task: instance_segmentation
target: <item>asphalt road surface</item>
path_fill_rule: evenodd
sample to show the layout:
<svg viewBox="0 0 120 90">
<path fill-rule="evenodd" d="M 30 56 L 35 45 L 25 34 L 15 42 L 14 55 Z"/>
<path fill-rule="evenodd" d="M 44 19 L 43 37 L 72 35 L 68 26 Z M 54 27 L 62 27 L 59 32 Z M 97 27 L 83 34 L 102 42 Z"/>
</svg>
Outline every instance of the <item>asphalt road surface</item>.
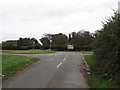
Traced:
<svg viewBox="0 0 120 90">
<path fill-rule="evenodd" d="M 45 54 L 23 54 L 21 55 L 27 56 L 31 56 L 35 57 L 40 58 L 40 60 L 34 63 L 28 67 L 21 71 L 17 72 L 15 76 L 11 77 L 10 77 L 6 80 L 5 80 L 3 84 L 3 88 L 89 88 L 89 84 L 88 86 L 87 81 L 82 71 L 80 70 L 84 68 L 82 57 L 80 53 L 74 52 L 57 52 L 59 53 Z"/>
</svg>

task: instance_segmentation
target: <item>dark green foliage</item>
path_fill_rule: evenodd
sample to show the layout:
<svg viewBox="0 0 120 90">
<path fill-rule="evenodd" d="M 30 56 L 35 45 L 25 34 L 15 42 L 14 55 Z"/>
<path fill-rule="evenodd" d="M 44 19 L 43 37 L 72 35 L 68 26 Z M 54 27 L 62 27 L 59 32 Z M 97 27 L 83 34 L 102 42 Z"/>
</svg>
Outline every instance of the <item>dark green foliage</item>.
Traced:
<svg viewBox="0 0 120 90">
<path fill-rule="evenodd" d="M 88 46 L 75 45 L 74 48 L 75 51 L 82 51 L 80 50 L 84 51 L 88 51 L 92 50 L 92 48 Z"/>
<path fill-rule="evenodd" d="M 93 55 L 85 55 L 85 59 L 86 61 L 89 65 L 91 72 L 90 78 L 89 79 L 89 83 L 92 89 L 93 88 L 120 88 L 120 86 L 118 82 L 116 82 L 117 80 L 113 78 L 109 78 L 107 79 L 106 80 L 105 75 L 103 79 L 103 75 L 102 75 L 99 73 L 98 73 L 101 68 L 99 66 L 98 68 L 97 59 L 96 61 Z M 82 53 L 92 53 L 90 52 L 85 52 L 85 51 Z"/>
<path fill-rule="evenodd" d="M 113 78 L 119 81 L 117 82 L 120 83 L 119 78 L 120 80 L 120 61 L 118 57 L 118 51 L 120 43 L 119 37 L 118 37 L 120 33 L 119 34 L 120 30 L 119 24 L 120 24 L 119 20 L 119 16 L 116 12 L 113 17 L 112 15 L 111 19 L 110 17 L 109 20 L 104 23 L 103 24 L 103 28 L 101 30 L 97 31 L 96 37 L 95 38 L 94 47 L 95 55 L 97 62 L 97 64 L 99 68 L 100 69 L 96 71 L 104 77 L 104 78 L 108 79 Z"/>
<path fill-rule="evenodd" d="M 31 42 L 30 38 L 20 38 L 18 41 L 17 45 L 20 46 L 29 46 L 27 45 L 31 46 L 32 44 L 32 40 Z"/>
<path fill-rule="evenodd" d="M 55 45 L 66 45 L 67 41 L 67 36 L 64 34 L 60 33 L 58 34 L 45 34 L 43 38 L 40 39 L 40 41 L 41 41 L 43 45 L 49 45 L 50 43 L 49 39 L 50 40 L 52 40 L 52 43 L 50 44 Z"/>
<path fill-rule="evenodd" d="M 67 45 L 51 45 L 51 49 L 53 50 L 62 51 L 67 51 L 68 49 L 67 50 Z M 80 50 L 86 51 L 90 51 L 92 49 L 90 47 L 84 46 L 75 45 L 73 50 L 71 51 L 82 51 Z M 49 45 L 45 45 L 41 48 L 44 49 L 49 49 Z"/>
<path fill-rule="evenodd" d="M 59 51 L 64 50 L 62 51 L 66 50 L 67 43 L 68 39 L 66 35 L 61 33 L 57 34 L 45 34 L 43 38 L 40 39 L 40 41 L 41 41 L 43 45 L 43 49 L 49 49 L 50 47 L 50 40 L 52 40 L 51 45 L 51 49 L 56 50 L 61 50 Z"/>
<path fill-rule="evenodd" d="M 19 40 L 17 42 L 17 46 L 26 46 L 30 47 L 33 46 L 33 41 L 35 44 L 35 46 L 40 46 L 40 45 L 36 39 L 35 38 L 29 39 L 31 38 L 19 38 Z"/>
<path fill-rule="evenodd" d="M 44 37 L 40 39 L 40 40 L 44 47 L 45 46 L 50 44 L 50 43 L 47 37 Z"/>
<path fill-rule="evenodd" d="M 59 51 L 63 50 L 63 51 L 67 50 L 67 45 L 72 44 L 70 45 L 74 45 L 74 51 L 78 51 L 83 50 L 87 51 L 92 50 L 92 45 L 93 39 L 92 34 L 88 31 L 83 31 L 85 32 L 78 31 L 80 32 L 75 33 L 77 32 L 71 32 L 73 33 L 69 34 L 68 38 L 65 34 L 60 33 L 58 34 L 45 34 L 43 38 L 40 39 L 40 41 L 41 41 L 43 45 L 43 49 L 49 49 L 50 45 L 50 41 L 48 40 L 52 40 L 51 46 L 53 50 L 61 50 Z"/>
<path fill-rule="evenodd" d="M 62 51 L 68 50 L 67 49 L 66 45 L 51 45 L 51 49 L 53 50 Z M 44 44 L 43 49 L 49 49 L 49 45 L 45 45 Z"/>
<path fill-rule="evenodd" d="M 5 50 L 24 50 L 33 49 L 33 41 L 34 43 L 34 49 L 41 49 L 42 48 L 38 41 L 36 40 L 38 39 L 33 38 L 29 39 L 31 38 L 19 38 L 19 40 L 11 40 L 4 42 L 2 42 L 2 49 Z"/>
<path fill-rule="evenodd" d="M 31 46 L 18 46 L 14 47 L 10 46 L 5 47 L 7 46 L 2 46 L 2 49 L 5 50 L 26 50 L 33 49 L 33 47 Z M 35 49 L 43 49 L 43 47 L 41 46 L 35 46 L 34 50 Z"/>
<path fill-rule="evenodd" d="M 66 51 L 67 49 L 66 45 L 52 45 L 52 49 L 54 50 L 61 51 Z"/>
<path fill-rule="evenodd" d="M 2 46 L 7 47 L 11 46 L 12 47 L 16 47 L 17 45 L 17 40 L 8 40 L 10 41 L 2 42 Z"/>
<path fill-rule="evenodd" d="M 66 35 L 61 33 L 53 35 L 52 36 L 52 42 L 53 40 L 52 45 L 66 45 L 67 43 L 67 39 L 68 39 Z"/>
<path fill-rule="evenodd" d="M 69 42 L 69 43 L 75 45 L 76 50 L 92 50 L 92 45 L 93 39 L 92 34 L 88 31 L 78 31 L 80 32 L 75 33 L 77 32 L 71 32 L 73 33 L 69 34 L 69 39 L 70 37 Z"/>
</svg>

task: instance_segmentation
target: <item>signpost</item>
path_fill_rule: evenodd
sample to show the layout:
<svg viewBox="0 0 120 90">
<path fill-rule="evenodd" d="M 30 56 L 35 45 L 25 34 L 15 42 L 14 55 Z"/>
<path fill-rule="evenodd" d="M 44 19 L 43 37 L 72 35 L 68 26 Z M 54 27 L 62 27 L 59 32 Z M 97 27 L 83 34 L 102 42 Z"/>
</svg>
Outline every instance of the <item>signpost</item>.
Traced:
<svg viewBox="0 0 120 90">
<path fill-rule="evenodd" d="M 50 44 L 49 50 L 50 49 L 51 51 L 51 46 L 52 40 L 52 36 L 50 36 L 48 37 Z"/>
<path fill-rule="evenodd" d="M 50 48 L 49 48 L 51 51 L 51 46 L 52 40 L 48 40 L 50 41 Z"/>
<path fill-rule="evenodd" d="M 74 45 L 67 45 L 68 52 L 70 50 L 72 50 L 74 49 Z"/>
<path fill-rule="evenodd" d="M 35 46 L 35 42 L 33 40 L 33 50 Z"/>
</svg>

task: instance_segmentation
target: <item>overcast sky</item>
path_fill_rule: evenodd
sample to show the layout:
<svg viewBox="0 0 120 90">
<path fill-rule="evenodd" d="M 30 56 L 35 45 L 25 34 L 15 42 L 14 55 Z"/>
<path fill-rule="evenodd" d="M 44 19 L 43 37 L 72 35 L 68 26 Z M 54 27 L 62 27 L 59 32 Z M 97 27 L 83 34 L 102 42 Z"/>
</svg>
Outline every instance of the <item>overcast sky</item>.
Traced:
<svg viewBox="0 0 120 90">
<path fill-rule="evenodd" d="M 102 23 L 100 22 L 107 20 L 107 18 L 113 15 L 113 9 L 116 10 L 117 10 L 119 0 L 0 0 L 0 26 L 1 34 L 0 41 L 8 40 L 12 40 L 19 39 L 19 37 L 28 37 L 32 38 L 33 37 L 39 39 L 40 39 L 43 34 L 47 33 L 51 33 L 53 34 L 58 33 L 62 33 L 66 34 L 70 33 L 74 31 L 76 32 L 84 29 L 85 30 L 89 30 L 87 31 L 93 32 L 96 30 L 101 28 L 102 27 Z"/>
</svg>

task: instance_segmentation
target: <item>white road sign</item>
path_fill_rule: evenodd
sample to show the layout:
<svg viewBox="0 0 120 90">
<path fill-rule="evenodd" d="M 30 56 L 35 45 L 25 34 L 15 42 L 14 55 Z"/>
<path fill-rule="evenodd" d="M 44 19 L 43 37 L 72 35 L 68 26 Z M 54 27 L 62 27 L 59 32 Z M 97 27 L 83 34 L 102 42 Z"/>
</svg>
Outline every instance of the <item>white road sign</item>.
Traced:
<svg viewBox="0 0 120 90">
<path fill-rule="evenodd" d="M 51 42 L 52 42 L 52 40 L 48 40 Z"/>
<path fill-rule="evenodd" d="M 74 45 L 67 45 L 67 49 L 74 49 Z"/>
</svg>

